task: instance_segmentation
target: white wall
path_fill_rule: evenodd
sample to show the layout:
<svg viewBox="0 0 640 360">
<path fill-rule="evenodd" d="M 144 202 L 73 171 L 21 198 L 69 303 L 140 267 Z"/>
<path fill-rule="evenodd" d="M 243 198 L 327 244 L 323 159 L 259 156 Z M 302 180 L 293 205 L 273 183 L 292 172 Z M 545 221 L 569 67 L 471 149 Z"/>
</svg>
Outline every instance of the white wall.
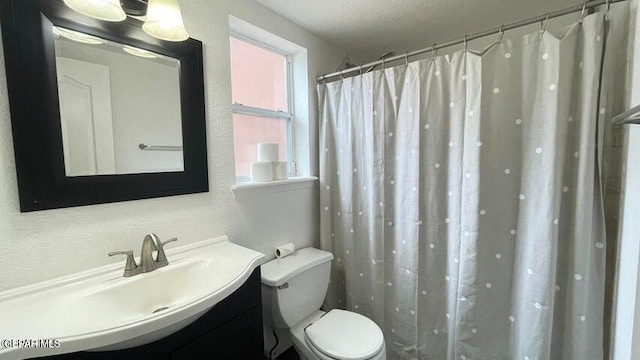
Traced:
<svg viewBox="0 0 640 360">
<path fill-rule="evenodd" d="M 6 289 L 71 273 L 113 262 L 124 262 L 120 259 L 106 257 L 108 251 L 132 249 L 138 254 L 143 236 L 153 231 L 163 238 L 177 236 L 183 244 L 226 234 L 235 242 L 270 255 L 276 245 L 290 241 L 301 247 L 318 244 L 317 186 L 270 193 L 248 191 L 237 197 L 229 188 L 235 181 L 234 173 L 228 28 L 228 16 L 232 15 L 263 28 L 307 48 L 309 57 L 309 136 L 312 150 L 308 157 L 317 159 L 317 130 L 315 84 L 313 77 L 317 74 L 333 71 L 344 53 L 250 0 L 180 0 L 186 27 L 192 37 L 204 42 L 204 53 L 208 149 L 210 181 L 210 193 L 25 213 L 19 212 L 17 187 L 4 66 L 4 60 L 0 58 L 0 168 L 0 252 L 0 290 Z M 311 169 L 317 174 L 317 160 Z"/>
</svg>

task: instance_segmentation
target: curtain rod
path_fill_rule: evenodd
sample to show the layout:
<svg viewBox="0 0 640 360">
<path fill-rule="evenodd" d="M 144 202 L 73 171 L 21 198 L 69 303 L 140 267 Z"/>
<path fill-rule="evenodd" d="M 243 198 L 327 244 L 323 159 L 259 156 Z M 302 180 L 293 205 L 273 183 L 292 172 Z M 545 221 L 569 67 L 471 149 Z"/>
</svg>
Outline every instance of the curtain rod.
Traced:
<svg viewBox="0 0 640 360">
<path fill-rule="evenodd" d="M 508 24 L 488 30 L 468 35 L 462 38 L 453 40 L 440 44 L 435 44 L 431 47 L 405 53 L 405 54 L 393 56 L 336 72 L 315 77 L 317 82 L 321 82 L 330 78 L 347 74 L 361 71 L 361 69 L 401 60 L 406 60 L 411 57 L 429 52 L 456 45 L 487 36 L 503 33 L 505 31 L 540 22 L 544 23 L 549 19 L 555 18 L 579 11 L 585 11 L 594 7 L 625 1 L 628 0 L 595 0 L 591 1 L 587 1 L 582 5 L 577 5 L 560 10 Z"/>
</svg>

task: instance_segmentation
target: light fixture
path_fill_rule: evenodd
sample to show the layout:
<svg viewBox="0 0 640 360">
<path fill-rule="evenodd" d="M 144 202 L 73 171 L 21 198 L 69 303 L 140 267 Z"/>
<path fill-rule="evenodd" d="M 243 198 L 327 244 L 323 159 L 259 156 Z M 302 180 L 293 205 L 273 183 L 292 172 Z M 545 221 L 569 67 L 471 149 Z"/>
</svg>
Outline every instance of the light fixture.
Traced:
<svg viewBox="0 0 640 360">
<path fill-rule="evenodd" d="M 107 21 L 116 22 L 122 21 L 126 19 L 126 15 L 120 4 L 120 0 L 64 0 L 65 4 L 72 9 L 80 13 L 96 19 Z"/>
<path fill-rule="evenodd" d="M 147 16 L 146 15 L 148 4 L 148 0 L 120 0 L 120 3 L 123 9 L 128 16 L 139 17 Z"/>
<path fill-rule="evenodd" d="M 124 45 L 123 48 L 124 51 L 132 55 L 133 55 L 144 58 L 157 58 L 157 56 L 153 53 L 149 51 L 127 45 Z"/>
<path fill-rule="evenodd" d="M 53 27 L 53 31 L 54 35 L 63 37 L 70 40 L 86 44 L 97 45 L 105 43 L 103 40 L 97 37 L 79 32 L 71 30 L 58 27 Z"/>
<path fill-rule="evenodd" d="M 179 5 L 177 0 L 149 0 L 148 5 L 146 22 L 142 26 L 144 31 L 150 35 L 163 40 L 172 41 L 183 41 L 188 39 L 189 35 L 185 29 Z"/>
</svg>

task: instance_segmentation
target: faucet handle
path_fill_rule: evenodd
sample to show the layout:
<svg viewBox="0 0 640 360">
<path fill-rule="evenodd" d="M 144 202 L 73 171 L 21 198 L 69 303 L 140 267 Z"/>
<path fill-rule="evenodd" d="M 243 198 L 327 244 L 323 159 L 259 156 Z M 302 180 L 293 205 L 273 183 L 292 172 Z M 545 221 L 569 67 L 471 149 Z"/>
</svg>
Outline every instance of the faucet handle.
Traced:
<svg viewBox="0 0 640 360">
<path fill-rule="evenodd" d="M 158 242 L 157 246 L 157 250 L 156 263 L 158 267 L 160 267 L 168 265 L 168 261 L 166 257 L 166 255 L 164 251 L 164 245 L 168 244 L 168 243 L 177 241 L 179 239 L 175 238 L 171 238 L 171 239 L 161 242 L 163 241 Z"/>
<path fill-rule="evenodd" d="M 129 251 L 122 251 L 110 252 L 109 251 L 108 256 L 123 255 L 127 255 L 127 258 L 124 271 L 124 275 L 122 276 L 128 277 L 134 275 L 134 272 L 137 268 L 138 267 L 135 261 L 132 250 L 127 250 Z"/>
<path fill-rule="evenodd" d="M 161 247 L 162 247 L 168 243 L 173 242 L 179 241 L 178 240 L 178 238 L 172 238 L 163 242 L 161 242 Z"/>
</svg>

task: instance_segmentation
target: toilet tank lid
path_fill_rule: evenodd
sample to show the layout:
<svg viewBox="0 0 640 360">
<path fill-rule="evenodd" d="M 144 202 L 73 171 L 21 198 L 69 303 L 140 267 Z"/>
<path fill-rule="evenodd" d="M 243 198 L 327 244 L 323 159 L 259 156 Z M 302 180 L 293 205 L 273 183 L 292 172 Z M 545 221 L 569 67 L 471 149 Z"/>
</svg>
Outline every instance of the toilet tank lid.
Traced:
<svg viewBox="0 0 640 360">
<path fill-rule="evenodd" d="M 333 254 L 329 252 L 314 248 L 306 248 L 297 250 L 292 254 L 283 258 L 271 260 L 261 266 L 261 273 L 262 283 L 269 286 L 278 286 L 282 285 L 288 281 L 293 277 L 315 266 L 331 261 L 333 258 Z"/>
</svg>

